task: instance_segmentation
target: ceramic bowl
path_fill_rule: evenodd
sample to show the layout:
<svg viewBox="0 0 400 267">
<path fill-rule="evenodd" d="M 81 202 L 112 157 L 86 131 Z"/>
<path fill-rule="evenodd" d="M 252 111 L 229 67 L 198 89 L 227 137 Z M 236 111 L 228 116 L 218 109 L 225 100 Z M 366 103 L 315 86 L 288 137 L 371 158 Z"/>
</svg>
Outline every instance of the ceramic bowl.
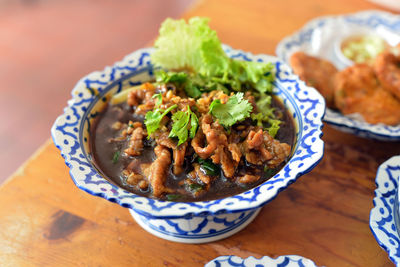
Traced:
<svg viewBox="0 0 400 267">
<path fill-rule="evenodd" d="M 107 199 L 129 209 L 136 221 L 149 232 L 159 237 L 178 242 L 195 243 L 209 242 L 226 237 L 240 230 L 253 220 L 263 205 L 275 198 L 277 194 L 291 184 L 300 176 L 310 171 L 321 159 L 323 155 L 323 143 L 321 139 L 322 118 L 325 110 L 325 103 L 323 98 L 316 90 L 308 87 L 294 76 L 286 65 L 275 57 L 264 55 L 253 55 L 224 45 L 224 49 L 230 57 L 242 60 L 252 60 L 260 62 L 272 62 L 276 68 L 275 94 L 280 97 L 294 119 L 296 127 L 296 141 L 289 161 L 280 172 L 270 179 L 257 187 L 237 195 L 216 200 L 184 203 L 157 200 L 137 195 L 120 188 L 107 180 L 97 171 L 92 162 L 92 157 L 89 145 L 89 134 L 91 124 L 113 94 L 117 93 L 124 89 L 153 79 L 153 71 L 150 59 L 153 48 L 141 49 L 127 56 L 121 61 L 111 67 L 107 67 L 102 71 L 93 72 L 80 80 L 72 91 L 72 97 L 62 115 L 58 117 L 52 128 L 52 137 L 70 169 L 70 174 L 77 187 L 93 195 Z"/>
<path fill-rule="evenodd" d="M 311 21 L 298 31 L 291 35 L 284 38 L 278 45 L 276 49 L 276 55 L 285 62 L 288 63 L 291 55 L 295 52 L 300 51 L 329 60 L 340 70 L 352 63 L 343 56 L 338 48 L 343 40 L 354 35 L 375 35 L 380 37 L 393 47 L 400 42 L 400 16 L 381 11 L 365 11 L 357 13 L 345 15 L 320 17 Z M 354 134 L 361 137 L 376 139 L 386 141 L 400 141 L 400 125 L 394 126 L 389 126 L 381 124 L 370 124 L 360 120 L 352 116 L 346 116 L 335 110 L 327 108 L 324 118 L 325 122 L 342 131 Z"/>
<path fill-rule="evenodd" d="M 382 164 L 379 168 L 377 173 L 375 182 L 377 187 L 375 191 L 375 197 L 373 200 L 374 208 L 371 210 L 369 223 L 371 230 L 379 245 L 389 254 L 389 258 L 398 266 L 400 263 L 400 237 L 399 232 L 400 228 L 399 211 L 399 193 L 400 163 L 400 156 L 394 156 Z"/>
<path fill-rule="evenodd" d="M 241 258 L 237 256 L 221 256 L 216 258 L 205 265 L 205 267 L 250 267 L 248 266 L 267 267 L 317 267 L 315 263 L 312 261 L 303 257 L 295 255 L 286 255 L 284 256 L 280 256 L 276 258 L 271 258 L 267 256 L 260 258 L 251 257 L 245 258 Z"/>
</svg>

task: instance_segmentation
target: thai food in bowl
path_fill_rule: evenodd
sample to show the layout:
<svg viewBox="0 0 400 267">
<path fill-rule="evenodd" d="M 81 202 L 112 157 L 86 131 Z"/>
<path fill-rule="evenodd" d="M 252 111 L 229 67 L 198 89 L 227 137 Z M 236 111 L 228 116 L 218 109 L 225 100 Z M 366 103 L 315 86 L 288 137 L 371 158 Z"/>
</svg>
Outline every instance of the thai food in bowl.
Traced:
<svg viewBox="0 0 400 267">
<path fill-rule="evenodd" d="M 204 93 L 197 99 L 187 97 L 175 83 L 146 83 L 123 92 L 127 99 L 117 94 L 102 113 L 92 129 L 90 141 L 95 162 L 104 175 L 123 188 L 137 194 L 172 201 L 189 201 L 210 200 L 237 194 L 247 190 L 267 180 L 279 171 L 288 160 L 295 140 L 295 128 L 292 117 L 277 97 L 272 97 L 271 107 L 279 120 L 279 128 L 270 124 L 266 130 L 261 122 L 251 118 L 262 115 L 257 107 L 255 99 L 251 92 L 233 94 L 229 95 L 220 90 L 216 90 Z M 115 103 L 115 99 L 122 99 L 122 103 Z M 235 122 L 231 119 L 240 119 Z"/>
<path fill-rule="evenodd" d="M 160 54 L 162 42 L 156 41 L 156 48 L 138 50 L 113 66 L 91 74 L 81 80 L 73 90 L 73 97 L 63 115 L 58 118 L 52 129 L 52 136 L 70 168 L 71 177 L 78 187 L 94 195 L 100 196 L 130 209 L 137 222 L 148 231 L 160 237 L 179 242 L 206 242 L 223 238 L 240 230 L 256 216 L 260 208 L 301 175 L 311 170 L 322 159 L 323 149 L 321 120 L 325 108 L 323 99 L 316 91 L 297 80 L 288 67 L 274 57 L 263 55 L 254 55 L 221 45 L 214 32 L 208 28 L 207 20 L 195 18 L 187 24 L 182 21 L 166 23 L 161 29 L 159 40 L 168 40 L 168 45 L 174 42 L 162 35 L 169 26 L 176 32 L 178 28 L 197 27 L 193 32 L 202 32 L 201 36 L 206 42 L 197 39 L 189 58 L 187 48 L 178 61 L 165 56 L 166 63 Z M 194 55 L 199 51 L 207 52 L 198 55 L 201 59 L 199 63 Z M 173 44 L 177 52 L 180 44 Z"/>
</svg>

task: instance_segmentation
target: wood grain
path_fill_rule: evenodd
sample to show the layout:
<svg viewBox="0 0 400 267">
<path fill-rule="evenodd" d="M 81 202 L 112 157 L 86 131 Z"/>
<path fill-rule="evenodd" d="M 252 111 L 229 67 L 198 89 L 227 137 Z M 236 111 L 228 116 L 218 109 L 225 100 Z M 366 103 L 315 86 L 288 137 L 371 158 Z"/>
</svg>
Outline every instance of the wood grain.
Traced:
<svg viewBox="0 0 400 267">
<path fill-rule="evenodd" d="M 319 165 L 310 173 L 303 176 L 271 202 L 265 206 L 256 219 L 246 228 L 230 238 L 209 244 L 193 245 L 174 243 L 157 238 L 147 233 L 135 223 L 127 210 L 103 199 L 92 196 L 76 188 L 69 176 L 68 170 L 55 146 L 49 141 L 12 177 L 0 189 L 0 262 L 7 266 L 200 266 L 220 255 L 237 255 L 242 257 L 267 255 L 274 257 L 279 255 L 296 254 L 312 259 L 319 265 L 332 266 L 393 266 L 386 253 L 378 245 L 371 233 L 368 223 L 375 187 L 374 180 L 378 166 L 390 157 L 399 153 L 400 143 L 387 143 L 358 138 L 324 126 L 325 155 Z M 316 0 L 289 1 L 235 1 L 231 0 L 213 1 L 200 1 L 184 17 L 199 15 L 212 17 L 211 24 L 218 32 L 222 40 L 234 47 L 258 53 L 274 53 L 275 46 L 281 38 L 299 28 L 308 20 L 319 15 L 346 13 L 368 8 L 377 8 L 372 4 L 359 0 L 320 1 Z"/>
</svg>

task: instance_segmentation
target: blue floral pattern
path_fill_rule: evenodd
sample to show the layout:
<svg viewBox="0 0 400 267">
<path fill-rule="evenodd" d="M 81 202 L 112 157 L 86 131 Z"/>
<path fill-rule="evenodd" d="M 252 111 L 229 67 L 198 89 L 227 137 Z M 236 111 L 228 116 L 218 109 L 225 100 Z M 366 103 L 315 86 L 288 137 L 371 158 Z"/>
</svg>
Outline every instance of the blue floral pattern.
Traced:
<svg viewBox="0 0 400 267">
<path fill-rule="evenodd" d="M 259 259 L 253 257 L 249 257 L 244 259 L 237 256 L 221 256 L 213 260 L 205 265 L 205 267 L 250 267 L 248 266 L 262 267 L 316 267 L 315 263 L 312 261 L 303 257 L 295 255 L 288 255 L 284 256 L 280 256 L 274 259 L 269 257 L 265 256 Z"/>
<path fill-rule="evenodd" d="M 227 213 L 215 215 L 203 216 L 197 216 L 189 218 L 169 219 L 153 219 L 137 214 L 134 210 L 130 210 L 132 215 L 138 223 L 144 227 L 148 231 L 160 237 L 179 242 L 194 243 L 201 243 L 214 241 L 222 238 L 227 237 L 243 228 L 255 218 L 261 208 L 243 212 L 233 213 Z"/>
<path fill-rule="evenodd" d="M 302 29 L 292 35 L 285 38 L 279 43 L 276 49 L 276 54 L 285 62 L 289 62 L 290 55 L 297 51 L 312 51 L 313 44 L 314 40 L 319 40 L 321 32 L 326 32 L 329 30 L 333 36 L 326 34 L 325 38 L 338 38 L 336 26 L 341 28 L 339 29 L 357 27 L 357 29 L 369 30 L 373 32 L 378 30 L 388 35 L 394 32 L 400 35 L 400 16 L 381 11 L 365 11 L 353 14 L 338 16 L 328 16 L 315 19 L 306 24 Z M 400 141 L 400 125 L 394 126 L 389 126 L 381 124 L 370 124 L 342 114 L 329 108 L 328 107 L 324 117 L 324 121 L 330 124 L 339 130 L 362 137 L 370 138 L 387 141 Z M 323 50 L 326 57 L 339 66 L 341 65 L 340 60 L 337 61 L 334 50 L 334 44 Z M 324 50 L 333 50 L 328 52 Z"/>
<path fill-rule="evenodd" d="M 280 192 L 302 175 L 310 171 L 321 159 L 323 155 L 323 142 L 321 138 L 322 119 L 325 109 L 325 102 L 319 93 L 300 82 L 287 66 L 275 57 L 264 55 L 257 55 L 233 49 L 228 46 L 224 45 L 224 49 L 229 56 L 245 60 L 251 60 L 261 62 L 272 62 L 276 67 L 275 93 L 281 98 L 288 109 L 292 114 L 297 125 L 297 141 L 288 164 L 276 175 L 261 185 L 241 194 L 219 200 L 185 203 L 171 202 L 152 199 L 133 194 L 112 184 L 99 174 L 92 164 L 88 144 L 88 136 L 84 133 L 89 131 L 91 119 L 98 114 L 94 104 L 102 101 L 107 102 L 107 94 L 111 89 L 116 92 L 152 78 L 152 69 L 149 56 L 153 49 L 149 48 L 142 49 L 132 53 L 111 67 L 107 67 L 102 71 L 96 71 L 81 79 L 72 91 L 72 97 L 62 115 L 58 117 L 52 128 L 52 137 L 70 169 L 70 174 L 74 182 L 79 188 L 95 196 L 99 196 L 133 210 L 137 213 L 150 219 L 164 218 L 162 219 L 186 218 L 241 212 L 257 209 L 273 199 Z"/>
<path fill-rule="evenodd" d="M 395 156 L 385 162 L 379 167 L 376 178 L 376 184 L 377 188 L 375 191 L 375 197 L 373 201 L 374 207 L 371 211 L 370 216 L 370 227 L 373 234 L 381 247 L 388 252 L 390 258 L 396 265 L 400 264 L 400 240 L 398 228 L 400 226 L 398 223 L 399 207 L 398 203 L 399 199 L 398 186 L 400 174 L 400 156 Z"/>
</svg>

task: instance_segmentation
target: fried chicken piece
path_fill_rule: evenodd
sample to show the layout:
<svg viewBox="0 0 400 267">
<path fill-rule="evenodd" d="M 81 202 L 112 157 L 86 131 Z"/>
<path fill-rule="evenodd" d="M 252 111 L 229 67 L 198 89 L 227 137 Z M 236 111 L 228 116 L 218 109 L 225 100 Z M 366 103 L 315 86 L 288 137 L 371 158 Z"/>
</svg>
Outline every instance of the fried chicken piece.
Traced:
<svg viewBox="0 0 400 267">
<path fill-rule="evenodd" d="M 290 64 L 295 74 L 299 76 L 301 80 L 305 81 L 307 85 L 313 87 L 319 91 L 325 99 L 328 107 L 334 107 L 333 95 L 334 87 L 334 77 L 337 72 L 336 68 L 333 64 L 326 60 L 311 56 L 308 55 L 302 52 L 296 52 L 290 56 Z"/>
<path fill-rule="evenodd" d="M 376 76 L 373 68 L 366 64 L 356 64 L 343 70 L 336 75 L 335 92 L 335 103 L 338 109 L 344 114 L 348 114 L 357 113 L 361 114 L 366 121 L 373 124 L 382 123 L 389 125 L 395 125 L 400 123 L 400 102 L 396 98 L 383 88 Z"/>
<path fill-rule="evenodd" d="M 385 51 L 377 56 L 374 63 L 374 69 L 379 80 L 385 89 L 392 93 L 400 102 L 400 55 L 397 56 L 389 51 Z"/>
</svg>

